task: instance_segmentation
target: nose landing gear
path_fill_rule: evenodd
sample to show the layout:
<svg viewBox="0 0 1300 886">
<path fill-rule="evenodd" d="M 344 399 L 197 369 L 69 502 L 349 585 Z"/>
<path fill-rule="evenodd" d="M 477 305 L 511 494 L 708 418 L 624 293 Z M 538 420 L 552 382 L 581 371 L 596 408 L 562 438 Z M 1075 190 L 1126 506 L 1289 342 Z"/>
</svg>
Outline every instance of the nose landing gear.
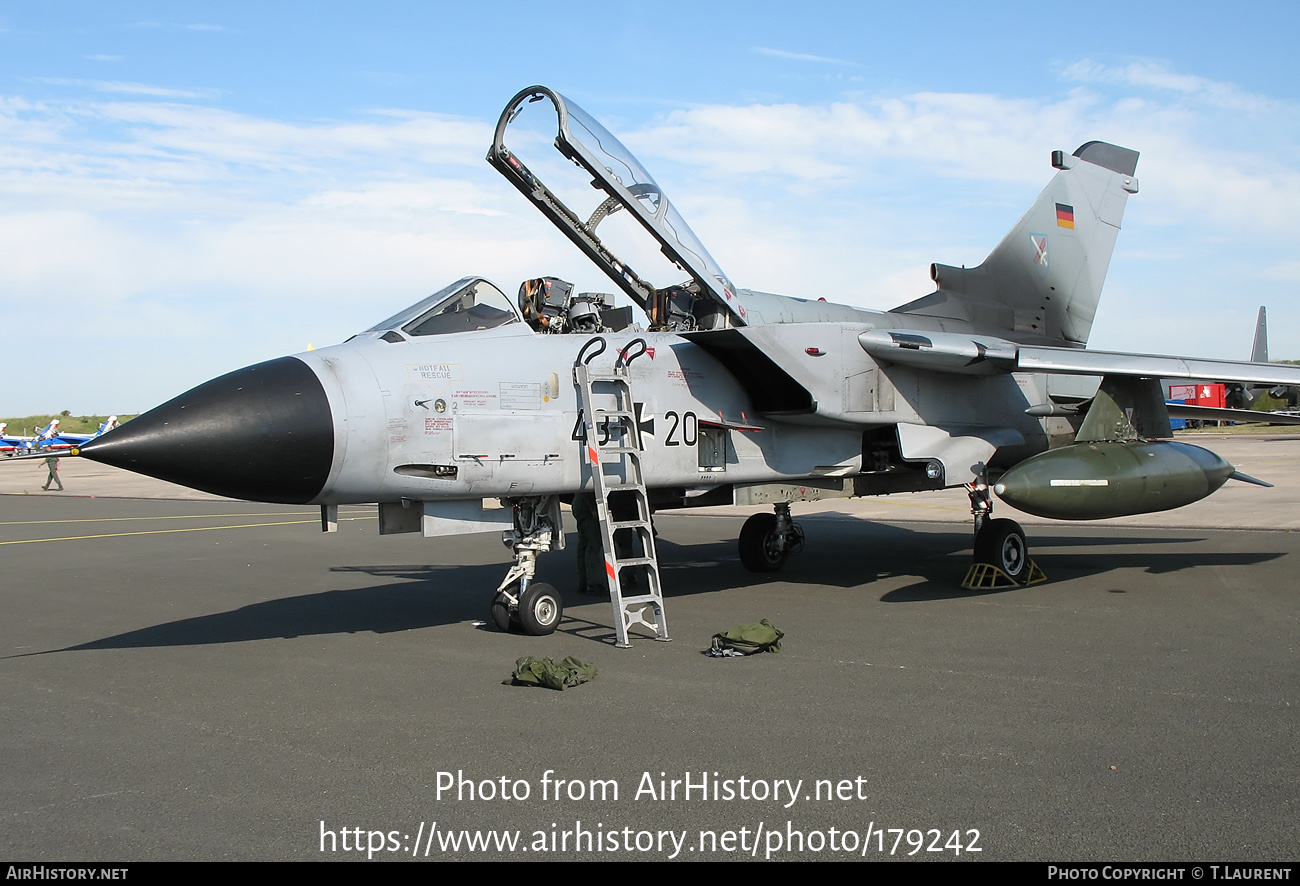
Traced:
<svg viewBox="0 0 1300 886">
<path fill-rule="evenodd" d="M 559 531 L 560 523 L 559 502 L 555 496 L 519 498 L 514 504 L 514 529 L 502 534 L 502 543 L 513 550 L 516 560 L 495 594 L 490 610 L 493 623 L 502 631 L 518 631 L 537 636 L 547 635 L 555 631 L 564 612 L 560 594 L 549 584 L 533 581 L 538 553 L 563 547 L 563 534 Z"/>
</svg>

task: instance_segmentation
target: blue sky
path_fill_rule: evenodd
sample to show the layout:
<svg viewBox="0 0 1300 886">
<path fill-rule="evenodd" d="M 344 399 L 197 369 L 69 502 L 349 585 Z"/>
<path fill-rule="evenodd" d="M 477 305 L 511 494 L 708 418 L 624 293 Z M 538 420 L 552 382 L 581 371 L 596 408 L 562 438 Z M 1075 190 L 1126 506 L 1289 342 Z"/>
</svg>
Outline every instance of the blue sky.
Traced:
<svg viewBox="0 0 1300 886">
<path fill-rule="evenodd" d="M 1300 7 L 1281 3 L 924 4 L 746 3 L 133 3 L 129 2 L 0 3 L 0 323 L 9 373 L 0 390 L 0 413 L 141 411 L 225 370 L 344 339 L 462 275 L 483 274 L 512 292 L 522 277 L 556 273 L 589 290 L 613 288 L 483 161 L 498 112 L 517 90 L 537 82 L 556 88 L 591 112 L 636 152 L 737 285 L 886 309 L 929 292 L 928 263 L 978 264 L 1050 179 L 1049 153 L 1096 137 L 1139 150 L 1141 192 L 1131 200 L 1090 345 L 1110 349 L 1245 359 L 1258 305 L 1268 305 L 1273 357 L 1300 358 L 1300 253 L 1292 217 L 1300 199 L 1300 100 L 1293 49 Z"/>
</svg>

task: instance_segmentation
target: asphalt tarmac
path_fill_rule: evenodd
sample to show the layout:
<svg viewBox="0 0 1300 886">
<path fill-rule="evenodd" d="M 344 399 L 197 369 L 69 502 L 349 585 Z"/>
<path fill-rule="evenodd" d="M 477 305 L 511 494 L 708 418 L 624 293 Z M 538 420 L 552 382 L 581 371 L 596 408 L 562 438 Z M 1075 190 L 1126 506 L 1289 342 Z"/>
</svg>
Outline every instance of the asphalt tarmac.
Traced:
<svg viewBox="0 0 1300 886">
<path fill-rule="evenodd" d="M 541 575 L 565 592 L 565 622 L 552 637 L 506 635 L 481 622 L 510 557 L 492 534 L 436 540 L 378 535 L 373 508 L 344 508 L 338 534 L 319 533 L 317 510 L 206 499 L 131 498 L 140 488 L 67 461 L 64 493 L 0 494 L 0 712 L 0 854 L 23 860 L 296 859 L 924 860 L 1285 861 L 1300 856 L 1297 631 L 1300 624 L 1297 439 L 1281 437 L 1207 444 L 1277 490 L 1231 484 L 1201 507 L 1148 518 L 1148 525 L 1032 523 L 1031 553 L 1050 580 L 1034 587 L 971 594 L 958 588 L 970 558 L 962 495 L 795 507 L 809 542 L 778 577 L 749 575 L 735 557 L 738 511 L 660 515 L 657 519 L 672 643 L 638 639 L 631 650 L 614 649 L 610 604 L 576 594 L 570 552 L 543 557 Z M 560 692 L 502 685 L 523 655 L 589 660 L 600 670 L 593 682 Z M 786 633 L 781 653 L 724 660 L 701 655 L 713 632 L 768 617 Z"/>
</svg>

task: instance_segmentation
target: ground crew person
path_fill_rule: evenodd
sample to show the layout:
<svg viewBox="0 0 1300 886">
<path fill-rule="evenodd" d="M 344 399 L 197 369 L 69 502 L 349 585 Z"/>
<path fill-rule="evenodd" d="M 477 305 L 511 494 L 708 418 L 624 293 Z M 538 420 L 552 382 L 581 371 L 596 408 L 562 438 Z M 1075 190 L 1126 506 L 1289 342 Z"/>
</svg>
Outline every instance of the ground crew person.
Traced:
<svg viewBox="0 0 1300 886">
<path fill-rule="evenodd" d="M 603 537 L 600 526 L 595 493 L 581 492 L 575 495 L 571 506 L 577 529 L 578 542 L 576 555 L 579 593 L 605 595 L 609 594 L 609 581 L 606 566 Z M 629 493 L 616 493 L 609 498 L 610 518 L 613 522 L 638 520 L 638 511 L 635 499 Z M 644 555 L 640 541 L 631 535 L 634 530 L 624 529 L 615 534 L 616 553 L 620 560 Z M 632 572 L 620 577 L 624 588 L 635 588 L 641 586 L 635 567 Z"/>
<path fill-rule="evenodd" d="M 51 484 L 57 484 L 58 490 L 63 492 L 64 488 L 58 475 L 59 456 L 48 456 L 44 459 L 48 470 L 48 477 L 45 483 L 41 488 L 45 491 L 49 491 Z"/>
<path fill-rule="evenodd" d="M 578 540 L 576 555 L 578 579 L 578 592 L 586 594 L 608 594 L 608 584 L 604 560 L 602 536 L 596 506 L 595 494 L 590 492 L 580 492 L 575 495 L 571 506 L 576 525 Z"/>
</svg>

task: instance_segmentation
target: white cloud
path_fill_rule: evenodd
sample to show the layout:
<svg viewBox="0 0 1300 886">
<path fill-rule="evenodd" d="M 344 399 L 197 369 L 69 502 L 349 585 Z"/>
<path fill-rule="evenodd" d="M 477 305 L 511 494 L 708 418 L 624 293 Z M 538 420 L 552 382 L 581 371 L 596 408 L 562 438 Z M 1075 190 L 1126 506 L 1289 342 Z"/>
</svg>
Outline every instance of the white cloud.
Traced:
<svg viewBox="0 0 1300 886">
<path fill-rule="evenodd" d="M 1124 64 L 1110 65 L 1090 59 L 1083 59 L 1066 66 L 1061 74 L 1067 80 L 1137 87 L 1179 94 L 1227 109 L 1250 112 L 1266 112 L 1284 107 L 1285 103 L 1263 96 L 1252 94 L 1233 84 L 1175 71 L 1166 62 L 1156 59 L 1135 59 Z"/>
<path fill-rule="evenodd" d="M 116 102 L 82 108 L 85 115 L 110 124 L 139 125 L 130 132 L 133 141 L 128 147 L 141 154 L 162 151 L 219 163 L 241 164 L 272 169 L 305 170 L 319 158 L 340 159 L 365 155 L 395 155 L 400 161 L 468 163 L 473 154 L 468 154 L 471 144 L 477 154 L 490 138 L 490 129 L 484 124 L 441 115 L 385 110 L 374 113 L 378 121 L 324 121 L 314 124 L 280 122 L 208 107 L 152 103 Z"/>
<path fill-rule="evenodd" d="M 1292 284 L 1300 284 L 1300 259 L 1274 263 L 1263 268 L 1260 273 L 1260 277 L 1265 280 L 1282 282 Z"/>
<path fill-rule="evenodd" d="M 704 187 L 748 187 L 765 195 L 786 192 L 822 199 L 858 188 L 889 193 L 891 181 L 902 175 L 915 190 L 924 176 L 932 176 L 930 191 L 951 179 L 1031 185 L 1044 182 L 1045 161 L 1051 148 L 1069 149 L 1095 137 L 1136 148 L 1144 154 L 1137 173 L 1145 191 L 1158 193 L 1154 218 L 1170 223 L 1190 218 L 1232 225 L 1271 240 L 1291 238 L 1287 222 L 1300 195 L 1300 171 L 1285 149 L 1243 141 L 1238 130 L 1222 129 L 1214 142 L 1197 129 L 1200 119 L 1181 109 L 1129 97 L 1110 100 L 1078 89 L 1057 100 L 1011 98 L 977 94 L 927 93 L 816 106 L 790 105 L 709 106 L 672 112 L 658 122 L 623 136 L 638 154 L 669 160 Z"/>
<path fill-rule="evenodd" d="M 37 82 L 53 85 L 86 87 L 98 92 L 148 96 L 162 98 L 213 99 L 219 97 L 219 91 L 214 89 L 200 88 L 173 88 L 133 82 L 41 77 L 32 79 Z M 95 60 L 120 60 L 120 57 L 97 56 Z"/>
<path fill-rule="evenodd" d="M 169 23 L 154 21 L 141 21 L 129 24 L 127 27 L 143 29 L 170 29 L 217 32 L 238 33 L 236 30 L 225 26 L 207 23 Z"/>
<path fill-rule="evenodd" d="M 295 198 L 342 181 L 361 181 L 382 176 L 401 179 L 437 178 L 437 167 L 477 165 L 491 130 L 485 123 L 440 115 L 379 109 L 361 120 L 288 123 L 208 107 L 151 102 L 37 102 L 0 98 L 0 135 L 7 145 L 0 157 L 0 176 L 9 200 L 48 207 L 73 205 L 106 209 L 114 205 L 205 212 L 233 203 Z"/>
<path fill-rule="evenodd" d="M 755 47 L 751 50 L 757 54 L 783 59 L 844 66 L 861 67 L 858 63 L 848 60 L 794 52 L 766 47 Z"/>
<path fill-rule="evenodd" d="M 630 146 L 705 169 L 712 175 L 725 178 L 760 173 L 831 187 L 880 175 L 881 164 L 904 159 L 937 174 L 964 174 L 1021 181 L 1038 178 L 1026 168 L 1032 156 L 1042 157 L 1044 139 L 1057 131 L 1073 128 L 1095 100 L 1081 93 L 1056 102 L 1012 99 L 976 94 L 923 93 L 905 97 L 834 103 L 822 106 L 792 105 L 709 106 L 672 112 L 659 123 L 627 135 Z"/>
</svg>

